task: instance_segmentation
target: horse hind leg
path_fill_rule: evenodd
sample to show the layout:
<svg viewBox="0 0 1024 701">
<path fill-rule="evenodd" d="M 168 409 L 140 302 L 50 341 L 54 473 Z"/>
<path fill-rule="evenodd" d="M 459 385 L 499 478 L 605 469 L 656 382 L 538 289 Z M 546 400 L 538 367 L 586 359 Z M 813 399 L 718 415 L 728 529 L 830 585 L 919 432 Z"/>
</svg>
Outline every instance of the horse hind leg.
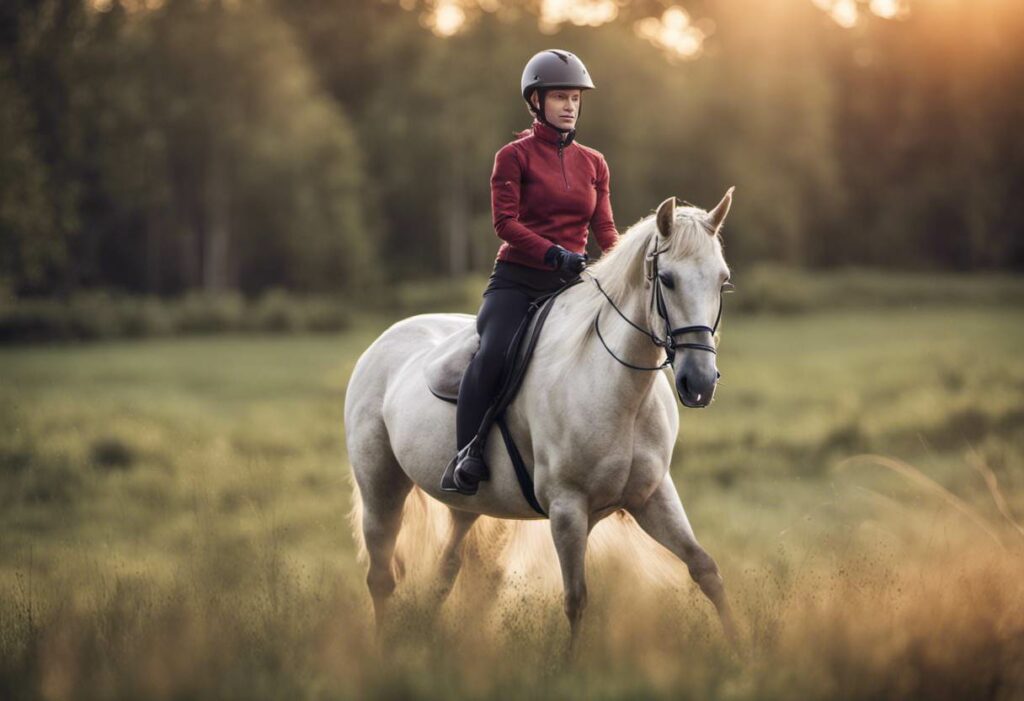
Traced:
<svg viewBox="0 0 1024 701">
<path fill-rule="evenodd" d="M 738 647 L 739 638 L 721 576 L 716 563 L 697 541 L 671 477 L 667 473 L 662 483 L 642 506 L 627 508 L 644 531 L 682 560 L 687 566 L 691 577 L 716 608 L 727 638 L 734 649 Z"/>
<path fill-rule="evenodd" d="M 413 484 L 398 464 L 382 424 L 373 434 L 351 441 L 349 447 L 350 458 L 362 502 L 361 526 L 369 563 L 366 582 L 373 601 L 376 624 L 379 632 L 386 621 L 387 605 L 396 585 L 396 572 L 401 573 L 402 565 L 395 557 L 395 545 L 401 525 L 404 504 Z"/>
</svg>

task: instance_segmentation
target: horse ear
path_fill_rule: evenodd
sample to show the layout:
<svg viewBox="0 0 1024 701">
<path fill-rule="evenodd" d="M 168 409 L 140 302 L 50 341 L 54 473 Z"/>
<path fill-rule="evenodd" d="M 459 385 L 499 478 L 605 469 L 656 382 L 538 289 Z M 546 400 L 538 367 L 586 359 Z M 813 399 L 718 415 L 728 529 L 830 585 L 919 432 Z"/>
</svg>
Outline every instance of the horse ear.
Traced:
<svg viewBox="0 0 1024 701">
<path fill-rule="evenodd" d="M 662 236 L 667 238 L 672 234 L 676 202 L 675 197 L 669 197 L 660 204 L 657 210 L 656 217 L 657 229 Z"/>
<path fill-rule="evenodd" d="M 709 212 L 709 217 L 711 225 L 711 235 L 717 234 L 728 214 L 732 203 L 732 195 L 736 187 L 732 185 L 727 191 L 721 201 L 717 204 L 715 208 Z"/>
</svg>

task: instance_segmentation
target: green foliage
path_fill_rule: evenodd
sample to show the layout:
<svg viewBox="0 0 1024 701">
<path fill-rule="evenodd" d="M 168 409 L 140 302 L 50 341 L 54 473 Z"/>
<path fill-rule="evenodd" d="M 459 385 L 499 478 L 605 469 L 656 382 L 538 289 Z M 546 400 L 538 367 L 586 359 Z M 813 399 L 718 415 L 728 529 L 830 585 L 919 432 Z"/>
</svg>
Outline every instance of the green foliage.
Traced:
<svg viewBox="0 0 1024 701">
<path fill-rule="evenodd" d="M 1019 132 L 1024 54 L 1016 40 L 1023 17 L 1008 0 L 911 4 L 907 18 L 888 22 L 865 12 L 853 31 L 837 26 L 812 2 L 756 3 L 721 0 L 683 4 L 710 32 L 699 60 L 674 63 L 636 35 L 634 22 L 662 12 L 664 3 L 618 2 L 618 19 L 597 28 L 562 25 L 554 36 L 538 30 L 538 4 L 496 0 L 483 11 L 468 3 L 473 23 L 446 40 L 429 33 L 420 20 L 433 5 L 386 0 L 217 2 L 182 0 L 154 4 L 13 0 L 0 11 L 0 185 L 0 290 L 45 295 L 101 287 L 154 295 L 238 292 L 251 296 L 276 288 L 307 292 L 354 292 L 396 281 L 487 271 L 498 243 L 490 222 L 489 176 L 494 153 L 530 122 L 517 90 L 521 66 L 532 52 L 559 44 L 584 56 L 599 88 L 586 94 L 578 139 L 604 153 L 612 169 L 612 202 L 622 231 L 671 193 L 708 208 L 733 184 L 738 192 L 725 234 L 733 264 L 769 262 L 811 269 L 854 265 L 895 269 L 1018 270 L 1024 263 L 1024 206 L 1016 195 L 1024 165 Z"/>
<path fill-rule="evenodd" d="M 9 77 L 10 66 L 0 59 L 0 142 L 3 146 L 0 150 L 0 293 L 8 289 L 37 290 L 52 287 L 54 277 L 67 263 L 66 244 L 57 228 L 46 182 L 47 173 L 38 153 L 30 109 L 16 82 Z"/>
<path fill-rule="evenodd" d="M 1024 308 L 1024 279 L 1011 275 L 913 273 L 860 269 L 816 271 L 761 263 L 748 269 L 734 267 L 732 278 L 739 291 L 726 297 L 725 302 L 727 310 L 743 313 L 799 313 L 846 309 L 873 309 L 1000 306 L 1015 308 Z"/>
<path fill-rule="evenodd" d="M 66 301 L 42 299 L 0 303 L 0 343 L 62 341 L 76 341 L 180 335 L 231 333 L 329 333 L 349 328 L 352 316 L 351 304 L 341 298 L 322 296 L 296 296 L 280 290 L 273 290 L 253 300 L 247 300 L 236 293 L 214 295 L 197 292 L 174 298 L 112 296 L 104 293 L 80 294 Z"/>
<path fill-rule="evenodd" d="M 33 75 L 23 70 L 12 83 L 0 69 L 0 93 L 6 96 L 0 129 L 19 149 L 5 155 L 10 184 L 0 188 L 0 222 L 5 221 L 3 271 L 17 292 L 53 292 L 61 284 L 100 283 L 140 292 L 165 293 L 200 288 L 212 294 L 234 289 L 254 293 L 276 285 L 304 291 L 354 290 L 374 281 L 373 270 L 367 266 L 374 238 L 364 219 L 362 161 L 354 132 L 341 106 L 322 91 L 291 31 L 261 3 L 233 5 L 178 0 L 153 11 L 129 15 L 116 3 L 110 12 L 96 13 L 75 3 L 75 14 L 24 13 L 25 23 L 46 36 L 74 35 L 76 40 L 50 53 L 50 45 L 19 44 L 20 60 L 42 71 L 63 66 L 34 104 L 16 98 Z M 77 234 L 73 256 L 63 255 L 64 229 L 46 223 L 47 194 L 39 182 L 75 196 L 69 211 L 82 220 L 64 227 Z M 52 159 L 34 160 L 32 149 L 36 134 L 42 142 L 78 139 L 89 142 L 88 152 L 57 143 L 51 147 L 67 165 L 56 169 Z M 72 102 L 75 112 L 53 127 L 44 100 Z M 46 262 L 58 275 L 44 276 Z"/>
<path fill-rule="evenodd" d="M 0 299 L 0 343 L 24 343 L 54 341 L 76 341 L 180 335 L 228 333 L 330 333 L 350 328 L 354 314 L 365 312 L 393 317 L 440 311 L 475 314 L 480 304 L 480 290 L 487 284 L 484 277 L 470 276 L 453 281 L 440 279 L 403 282 L 360 296 L 296 295 L 281 287 L 250 299 L 236 293 L 208 294 L 196 291 L 176 298 L 115 295 L 101 292 L 79 293 L 66 300 L 50 299 Z M 936 273 L 903 273 L 854 269 L 820 272 L 761 264 L 749 270 L 734 267 L 733 278 L 739 291 L 724 298 L 727 321 L 739 315 L 802 315 L 849 310 L 874 310 L 990 307 L 1012 309 L 1024 308 L 1024 280 L 1014 276 Z"/>
</svg>

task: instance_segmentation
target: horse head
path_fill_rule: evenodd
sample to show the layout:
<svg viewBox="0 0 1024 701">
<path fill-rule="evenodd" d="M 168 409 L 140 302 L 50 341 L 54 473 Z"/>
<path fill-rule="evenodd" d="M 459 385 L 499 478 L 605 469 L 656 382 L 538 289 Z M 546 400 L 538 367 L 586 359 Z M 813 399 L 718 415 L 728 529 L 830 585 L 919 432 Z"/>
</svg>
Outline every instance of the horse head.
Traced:
<svg viewBox="0 0 1024 701">
<path fill-rule="evenodd" d="M 709 212 L 690 206 L 679 206 L 674 196 L 667 199 L 656 209 L 656 230 L 645 258 L 646 286 L 651 291 L 652 303 L 648 310 L 648 326 L 664 339 L 674 375 L 677 393 L 683 404 L 691 408 L 702 408 L 711 403 L 720 376 L 716 362 L 717 330 L 721 315 L 722 294 L 731 288 L 729 281 L 730 272 L 722 252 L 721 229 L 730 208 L 734 188 L 730 188 L 719 203 Z"/>
</svg>

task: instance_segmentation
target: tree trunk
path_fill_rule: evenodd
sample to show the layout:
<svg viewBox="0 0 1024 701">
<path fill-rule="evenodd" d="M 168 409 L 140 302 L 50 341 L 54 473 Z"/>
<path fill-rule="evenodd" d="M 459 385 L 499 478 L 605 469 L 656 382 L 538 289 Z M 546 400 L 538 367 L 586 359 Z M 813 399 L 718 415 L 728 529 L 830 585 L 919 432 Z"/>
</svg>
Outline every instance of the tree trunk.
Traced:
<svg viewBox="0 0 1024 701">
<path fill-rule="evenodd" d="M 205 293 L 221 293 L 229 288 L 228 257 L 230 244 L 229 199 L 223 161 L 220 155 L 215 153 L 212 158 L 206 184 L 206 220 L 203 255 L 202 287 Z"/>
</svg>

